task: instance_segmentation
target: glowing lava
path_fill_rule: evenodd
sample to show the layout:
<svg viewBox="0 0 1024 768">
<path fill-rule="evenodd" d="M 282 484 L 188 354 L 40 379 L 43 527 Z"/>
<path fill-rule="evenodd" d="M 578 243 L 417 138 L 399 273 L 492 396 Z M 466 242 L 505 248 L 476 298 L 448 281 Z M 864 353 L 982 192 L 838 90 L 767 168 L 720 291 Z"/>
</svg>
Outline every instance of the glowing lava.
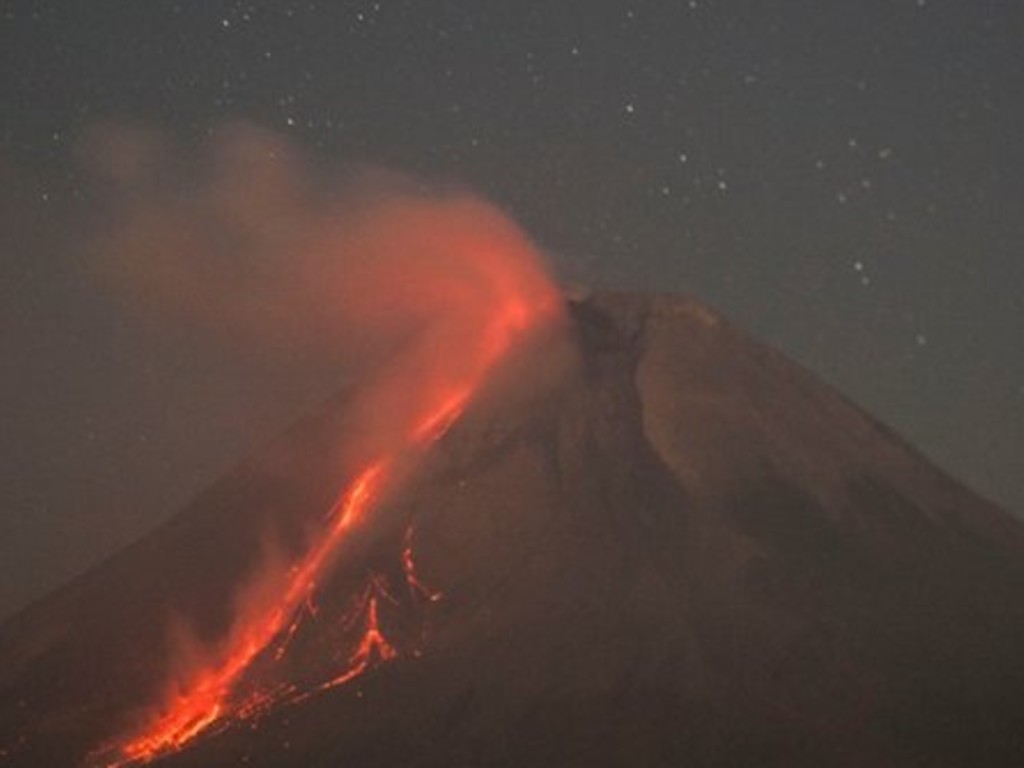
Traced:
<svg viewBox="0 0 1024 768">
<path fill-rule="evenodd" d="M 378 616 L 379 585 L 373 580 L 367 589 L 364 601 L 365 606 L 366 624 L 360 643 L 348 659 L 348 669 L 321 685 L 319 690 L 325 690 L 345 684 L 365 672 L 374 661 L 387 661 L 397 657 L 397 652 L 381 631 Z"/>
<path fill-rule="evenodd" d="M 413 530 L 410 526 L 406 531 L 403 543 L 402 560 L 403 571 L 406 583 L 412 593 L 430 602 L 436 602 L 441 599 L 442 593 L 427 586 L 419 577 L 413 552 Z"/>
<path fill-rule="evenodd" d="M 424 284 L 423 291 L 431 299 L 422 305 L 441 314 L 443 334 L 427 335 L 428 347 L 414 349 L 389 381 L 375 382 L 368 401 L 375 407 L 406 412 L 397 439 L 385 440 L 385 449 L 358 471 L 331 507 L 322 533 L 282 577 L 274 578 L 273 597 L 237 616 L 233 628 L 211 658 L 174 681 L 172 693 L 140 729 L 102 752 L 102 761 L 110 767 L 144 763 L 185 748 L 202 735 L 228 727 L 286 699 L 295 700 L 351 681 L 375 664 L 395 658 L 399 653 L 382 632 L 378 612 L 385 587 L 371 579 L 357 610 L 363 625 L 362 638 L 347 658 L 344 670 L 310 690 L 298 691 L 291 684 L 241 698 L 237 686 L 256 658 L 271 649 L 274 661 L 282 657 L 298 627 L 304 606 L 309 606 L 341 543 L 399 482 L 399 470 L 420 455 L 451 427 L 521 335 L 552 319 L 560 311 L 557 294 L 544 277 L 533 250 L 519 230 L 490 207 L 476 201 L 455 201 L 457 227 L 451 227 L 450 204 L 438 215 L 422 208 L 390 210 L 385 217 L 369 217 L 389 230 L 383 245 L 391 244 L 391 233 L 406 224 L 403 234 L 455 252 L 445 256 L 462 260 L 454 278 Z M 432 602 L 441 596 L 424 586 L 416 574 L 410 536 L 407 532 L 401 559 L 409 590 Z M 410 395 L 408 379 L 423 386 Z M 412 414 L 407 412 L 409 400 L 415 404 Z"/>
</svg>

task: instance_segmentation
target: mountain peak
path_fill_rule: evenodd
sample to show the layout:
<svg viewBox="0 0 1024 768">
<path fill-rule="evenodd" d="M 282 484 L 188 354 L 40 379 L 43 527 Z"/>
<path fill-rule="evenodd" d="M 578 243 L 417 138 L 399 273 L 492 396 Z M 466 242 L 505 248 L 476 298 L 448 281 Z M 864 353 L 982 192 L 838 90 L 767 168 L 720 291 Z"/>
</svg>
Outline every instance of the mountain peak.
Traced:
<svg viewBox="0 0 1024 768">
<path fill-rule="evenodd" d="M 343 552 L 285 657 L 285 680 L 317 680 L 332 655 L 367 663 L 343 682 L 282 699 L 241 727 L 225 726 L 159 764 L 173 767 L 241 763 L 264 766 L 485 764 L 490 765 L 1018 765 L 1023 751 L 1016 714 L 1024 710 L 1024 542 L 1019 524 L 944 475 L 884 427 L 779 353 L 757 342 L 700 302 L 674 295 L 590 294 L 570 299 L 566 335 L 542 341 L 499 379 L 432 450 L 424 466 L 386 502 L 364 533 Z M 153 696 L 164 675 L 168 614 L 177 613 L 209 641 L 227 630 L 235 593 L 259 564 L 261 540 L 274 529 L 285 556 L 299 547 L 341 480 L 334 449 L 345 424 L 343 397 L 224 478 L 177 518 L 79 581 L 9 622 L 0 633 L 0 752 L 11 766 L 80 763 Z"/>
</svg>

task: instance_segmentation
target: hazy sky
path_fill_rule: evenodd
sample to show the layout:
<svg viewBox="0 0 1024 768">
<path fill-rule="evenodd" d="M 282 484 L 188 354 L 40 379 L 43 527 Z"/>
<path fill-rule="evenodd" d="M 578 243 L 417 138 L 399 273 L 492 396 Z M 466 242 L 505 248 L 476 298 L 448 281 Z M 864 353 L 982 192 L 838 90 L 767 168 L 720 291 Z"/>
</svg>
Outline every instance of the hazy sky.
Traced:
<svg viewBox="0 0 1024 768">
<path fill-rule="evenodd" d="M 300 357 L 289 364 L 221 347 L 187 329 L 144 321 L 126 309 L 82 259 L 79 244 L 96 214 L 95 191 L 75 159 L 84 132 L 109 121 L 148 126 L 194 148 L 222 121 L 243 119 L 286 136 L 322 167 L 369 163 L 466 182 L 506 207 L 551 254 L 555 269 L 567 280 L 597 286 L 694 293 L 806 365 L 900 432 L 951 473 L 1024 516 L 1024 62 L 1024 5 L 1016 0 L 795 0 L 612 2 L 397 2 L 6 1 L 0 19 L 0 539 L 0 616 L 151 528 L 241 457 L 339 386 L 335 373 Z"/>
</svg>

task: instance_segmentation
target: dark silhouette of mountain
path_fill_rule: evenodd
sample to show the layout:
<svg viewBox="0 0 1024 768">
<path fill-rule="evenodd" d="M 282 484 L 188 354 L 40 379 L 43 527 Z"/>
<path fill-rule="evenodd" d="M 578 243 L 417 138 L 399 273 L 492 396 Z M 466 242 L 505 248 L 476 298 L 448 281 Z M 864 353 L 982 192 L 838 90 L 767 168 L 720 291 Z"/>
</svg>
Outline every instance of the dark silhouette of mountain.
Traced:
<svg viewBox="0 0 1024 768">
<path fill-rule="evenodd" d="M 372 573 L 401 586 L 401 546 L 411 524 L 419 578 L 443 595 L 437 602 L 396 586 L 380 607 L 380 627 L 399 653 L 345 685 L 273 708 L 245 725 L 213 732 L 159 766 L 325 766 L 1024 766 L 1024 527 L 938 470 L 902 440 L 798 367 L 693 300 L 606 294 L 571 303 L 569 323 L 579 362 L 541 395 L 485 398 L 437 444 L 421 471 L 380 509 L 373 524 L 348 545 L 287 659 L 288 679 L 305 679 L 341 646 L 333 628 Z M 259 562 L 270 529 L 287 552 L 330 504 L 339 484 L 338 442 L 346 427 L 343 397 L 224 478 L 159 530 L 4 624 L 0 639 L 0 765 L 75 766 L 152 701 L 164 679 L 169 617 L 180 616 L 204 639 L 216 638 L 230 623 L 234 593 Z"/>
</svg>

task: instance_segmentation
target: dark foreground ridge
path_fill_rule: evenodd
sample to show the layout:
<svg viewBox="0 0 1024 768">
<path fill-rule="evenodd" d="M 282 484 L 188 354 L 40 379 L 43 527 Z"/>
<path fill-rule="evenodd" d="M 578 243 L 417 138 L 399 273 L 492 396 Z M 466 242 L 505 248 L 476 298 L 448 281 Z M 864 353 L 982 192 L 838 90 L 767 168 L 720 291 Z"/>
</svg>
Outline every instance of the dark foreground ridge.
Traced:
<svg viewBox="0 0 1024 768">
<path fill-rule="evenodd" d="M 781 355 L 751 340 L 707 308 L 680 297 L 608 296 L 591 297 L 570 307 L 579 363 L 541 396 L 476 408 L 439 443 L 427 468 L 382 510 L 373 530 L 351 546 L 318 600 L 323 612 L 350 604 L 367 572 L 388 574 L 411 524 L 420 578 L 443 595 L 436 603 L 397 594 L 381 604 L 380 626 L 400 654 L 351 683 L 270 711 L 247 727 L 226 729 L 161 762 L 161 766 L 545 766 L 1024 766 L 1024 527 L 937 470 L 906 444 Z M 0 766 L 75 766 L 151 700 L 164 679 L 168 629 L 173 616 L 208 640 L 226 631 L 235 590 L 260 559 L 269 529 L 284 549 L 299 545 L 303 526 L 318 519 L 340 482 L 336 450 L 345 426 L 342 398 L 218 482 L 164 527 L 0 627 Z M 330 650 L 329 621 L 311 622 L 289 663 L 296 678 Z"/>
</svg>

